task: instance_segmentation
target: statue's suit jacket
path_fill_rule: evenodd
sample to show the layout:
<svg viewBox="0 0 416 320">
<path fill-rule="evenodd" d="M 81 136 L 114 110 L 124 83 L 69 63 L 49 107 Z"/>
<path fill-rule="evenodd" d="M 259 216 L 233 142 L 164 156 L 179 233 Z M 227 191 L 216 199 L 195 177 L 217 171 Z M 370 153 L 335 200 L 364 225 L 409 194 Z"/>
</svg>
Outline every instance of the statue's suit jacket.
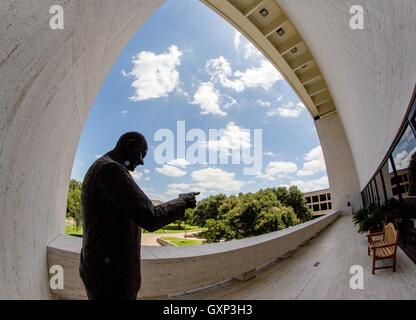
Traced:
<svg viewBox="0 0 416 320">
<path fill-rule="evenodd" d="M 163 226 L 183 217 L 186 205 L 182 199 L 177 199 L 155 206 L 134 181 L 130 173 L 126 168 L 105 155 L 96 161 L 87 172 L 82 187 L 82 209 L 84 234 L 79 266 L 80 275 L 90 299 L 135 299 L 140 288 L 141 279 L 140 267 L 141 227 L 152 232 Z"/>
</svg>

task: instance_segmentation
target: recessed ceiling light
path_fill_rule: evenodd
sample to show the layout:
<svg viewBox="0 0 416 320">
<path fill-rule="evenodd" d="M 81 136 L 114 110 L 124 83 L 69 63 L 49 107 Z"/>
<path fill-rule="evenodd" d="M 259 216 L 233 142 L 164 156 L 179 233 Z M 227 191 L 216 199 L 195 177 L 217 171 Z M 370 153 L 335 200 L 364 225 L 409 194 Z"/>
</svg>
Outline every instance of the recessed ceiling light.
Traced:
<svg viewBox="0 0 416 320">
<path fill-rule="evenodd" d="M 285 34 L 285 30 L 283 28 L 279 28 L 277 31 L 277 32 L 279 36 L 283 36 Z"/>
<path fill-rule="evenodd" d="M 260 14 L 263 16 L 261 17 L 266 17 L 269 13 L 267 9 L 263 8 L 260 12 Z"/>
<path fill-rule="evenodd" d="M 295 47 L 291 49 L 291 51 L 293 54 L 297 52 L 298 51 L 297 47 Z"/>
</svg>

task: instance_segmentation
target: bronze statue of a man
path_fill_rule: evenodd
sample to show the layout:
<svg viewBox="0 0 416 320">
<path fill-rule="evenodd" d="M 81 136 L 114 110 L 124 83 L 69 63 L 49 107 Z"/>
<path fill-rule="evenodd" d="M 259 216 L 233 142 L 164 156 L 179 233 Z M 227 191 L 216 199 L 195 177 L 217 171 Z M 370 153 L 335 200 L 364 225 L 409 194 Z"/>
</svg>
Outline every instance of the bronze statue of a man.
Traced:
<svg viewBox="0 0 416 320">
<path fill-rule="evenodd" d="M 142 165 L 148 149 L 146 140 L 142 134 L 135 132 L 130 132 L 121 136 L 115 148 L 99 159 L 92 165 L 85 176 L 82 188 L 82 207 L 84 232 L 79 271 L 89 299 L 99 300 L 106 299 L 124 299 L 135 300 L 140 287 L 140 263 L 141 227 L 149 231 L 154 231 L 170 223 L 183 217 L 186 209 L 195 207 L 196 203 L 195 197 L 198 193 L 181 194 L 177 199 L 155 206 L 135 182 L 129 172 L 134 170 L 138 165 Z"/>
</svg>

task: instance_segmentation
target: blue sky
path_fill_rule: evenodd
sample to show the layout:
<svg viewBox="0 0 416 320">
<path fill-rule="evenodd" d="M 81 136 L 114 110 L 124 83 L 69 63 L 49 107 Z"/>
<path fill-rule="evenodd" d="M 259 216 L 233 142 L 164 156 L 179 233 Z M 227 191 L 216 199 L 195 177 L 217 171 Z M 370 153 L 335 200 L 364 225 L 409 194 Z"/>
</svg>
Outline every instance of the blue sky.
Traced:
<svg viewBox="0 0 416 320">
<path fill-rule="evenodd" d="M 120 135 L 129 131 L 140 131 L 147 138 L 150 148 L 143 167 L 139 167 L 133 176 L 139 185 L 151 198 L 165 200 L 176 197 L 178 193 L 194 190 L 202 192 L 202 197 L 221 192 L 231 194 L 242 192 L 256 191 L 264 187 L 297 184 L 304 192 L 327 187 L 328 183 L 322 152 L 312 118 L 297 96 L 283 78 L 257 50 L 254 46 L 218 15 L 198 1 L 168 0 L 145 24 L 132 38 L 114 65 L 96 99 L 85 125 L 73 166 L 72 177 L 81 181 L 89 167 L 99 156 L 112 149 Z M 155 141 L 155 133 L 162 129 L 170 130 L 177 137 L 177 121 L 185 121 L 185 132 L 196 128 L 205 132 L 208 139 L 210 129 L 223 129 L 221 139 L 202 142 L 207 153 L 218 148 L 244 150 L 255 153 L 254 129 L 262 129 L 261 169 L 247 176 L 244 171 L 246 164 L 218 163 L 211 161 L 195 163 L 178 153 L 176 142 L 174 157 L 162 164 L 154 150 L 161 147 L 161 142 Z M 188 149 L 192 142 L 187 141 L 184 146 Z"/>
</svg>

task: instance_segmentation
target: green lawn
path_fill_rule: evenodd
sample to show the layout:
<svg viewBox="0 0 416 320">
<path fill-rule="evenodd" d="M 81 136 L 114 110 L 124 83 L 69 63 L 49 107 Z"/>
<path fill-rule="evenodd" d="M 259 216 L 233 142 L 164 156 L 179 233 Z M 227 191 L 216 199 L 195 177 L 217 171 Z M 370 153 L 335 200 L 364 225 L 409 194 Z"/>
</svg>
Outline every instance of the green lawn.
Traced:
<svg viewBox="0 0 416 320">
<path fill-rule="evenodd" d="M 82 237 L 83 233 L 82 226 L 80 229 L 76 229 L 74 225 L 70 224 L 67 224 L 65 228 L 65 234 L 68 235 L 80 237 Z"/>
<path fill-rule="evenodd" d="M 177 225 L 178 224 L 170 224 L 152 233 L 160 234 L 167 233 L 181 233 L 193 231 L 203 231 L 203 229 L 202 229 L 198 226 L 187 225 L 185 230 L 184 225 L 182 225 L 179 229 Z M 67 224 L 65 228 L 65 234 L 67 235 L 78 236 L 82 236 L 83 232 L 83 231 L 81 227 L 78 231 L 73 224 Z M 143 233 L 149 233 L 148 231 L 144 230 L 143 229 Z"/>
<path fill-rule="evenodd" d="M 203 229 L 202 228 L 198 226 L 186 225 L 186 230 L 183 224 L 179 229 L 177 225 L 172 223 L 152 233 L 160 234 L 167 233 L 182 233 L 190 231 L 203 231 Z M 142 231 L 145 233 L 149 233 L 148 231 L 144 230 Z"/>
<path fill-rule="evenodd" d="M 179 238 L 171 237 L 162 237 L 162 239 L 166 240 L 178 246 L 184 246 L 195 245 L 199 245 L 203 243 L 203 241 L 202 240 L 188 239 Z"/>
</svg>

